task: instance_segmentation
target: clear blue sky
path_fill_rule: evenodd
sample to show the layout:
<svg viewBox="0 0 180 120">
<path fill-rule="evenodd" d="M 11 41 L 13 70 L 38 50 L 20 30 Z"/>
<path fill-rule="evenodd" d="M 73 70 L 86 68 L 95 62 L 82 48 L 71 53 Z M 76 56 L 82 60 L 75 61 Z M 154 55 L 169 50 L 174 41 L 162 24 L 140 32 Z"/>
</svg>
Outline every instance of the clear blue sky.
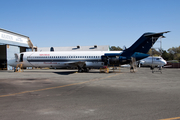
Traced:
<svg viewBox="0 0 180 120">
<path fill-rule="evenodd" d="M 103 45 L 118 46 L 123 47 L 124 45 L 127 47 L 131 46 L 143 33 L 148 32 L 155 32 L 172 31 L 164 35 L 167 37 L 163 40 L 162 45 L 163 49 L 167 50 L 168 48 L 180 46 L 180 0 L 0 0 L 0 28 L 1 28 L 29 36 L 34 45 L 41 47 L 47 47 L 70 46 L 74 46 L 78 45 L 85 46 L 96 45 Z M 155 46 L 160 46 L 157 42 Z"/>
</svg>

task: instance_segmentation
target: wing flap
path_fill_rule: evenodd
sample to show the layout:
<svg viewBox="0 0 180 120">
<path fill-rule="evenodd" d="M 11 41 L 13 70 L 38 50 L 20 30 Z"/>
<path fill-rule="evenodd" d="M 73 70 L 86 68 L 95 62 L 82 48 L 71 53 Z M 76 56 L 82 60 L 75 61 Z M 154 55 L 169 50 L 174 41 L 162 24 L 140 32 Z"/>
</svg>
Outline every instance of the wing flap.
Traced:
<svg viewBox="0 0 180 120">
<path fill-rule="evenodd" d="M 78 62 L 67 63 L 68 65 L 75 66 L 83 67 L 85 64 L 85 62 L 78 61 Z"/>
</svg>

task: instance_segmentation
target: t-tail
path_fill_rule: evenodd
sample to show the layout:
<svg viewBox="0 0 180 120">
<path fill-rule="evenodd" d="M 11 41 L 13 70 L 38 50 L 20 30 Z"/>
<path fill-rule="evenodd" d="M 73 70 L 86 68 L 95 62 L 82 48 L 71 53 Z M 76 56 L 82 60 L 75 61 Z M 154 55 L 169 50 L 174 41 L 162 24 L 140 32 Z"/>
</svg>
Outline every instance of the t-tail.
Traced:
<svg viewBox="0 0 180 120">
<path fill-rule="evenodd" d="M 126 49 L 121 53 L 109 54 L 105 54 L 104 58 L 107 58 L 110 62 L 112 58 L 116 56 L 116 59 L 118 55 L 119 56 L 118 58 L 119 64 L 129 64 L 127 63 L 131 62 L 132 58 L 135 58 L 136 60 L 140 60 L 149 56 L 148 54 L 147 54 L 149 50 L 158 39 L 158 38 L 163 37 L 164 37 L 163 35 L 164 33 L 168 33 L 170 31 L 165 31 L 167 32 L 153 33 L 144 33 L 132 46 L 127 49 Z"/>
<path fill-rule="evenodd" d="M 136 59 L 136 54 L 147 54 L 150 49 L 158 39 L 158 38 L 163 37 L 161 38 L 165 37 L 163 35 L 164 33 L 168 33 L 170 31 L 165 31 L 167 32 L 153 33 L 144 33 L 132 46 L 125 50 L 123 52 L 121 55 L 122 56 L 131 57 L 135 57 Z M 147 57 L 146 55 L 145 57 Z"/>
<path fill-rule="evenodd" d="M 134 54 L 135 52 L 142 53 L 146 54 L 149 50 L 154 44 L 158 39 L 160 37 L 164 37 L 163 35 L 164 33 L 168 33 L 170 31 L 165 31 L 167 32 L 155 33 L 144 33 L 132 46 L 122 52 L 124 53 L 120 54 L 123 56 L 131 55 L 130 56 Z"/>
</svg>

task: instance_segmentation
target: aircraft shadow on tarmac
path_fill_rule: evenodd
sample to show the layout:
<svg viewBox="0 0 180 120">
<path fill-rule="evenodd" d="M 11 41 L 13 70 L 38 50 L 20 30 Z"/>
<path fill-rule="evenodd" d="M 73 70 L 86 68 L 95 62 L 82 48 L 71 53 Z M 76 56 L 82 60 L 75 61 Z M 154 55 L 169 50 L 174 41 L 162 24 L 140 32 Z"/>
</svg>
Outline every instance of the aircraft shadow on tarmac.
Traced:
<svg viewBox="0 0 180 120">
<path fill-rule="evenodd" d="M 75 71 L 67 71 L 69 72 L 66 71 L 64 72 L 53 72 L 53 73 L 61 75 L 68 75 L 76 73 Z"/>
<path fill-rule="evenodd" d="M 66 71 L 64 72 L 53 72 L 53 73 L 61 75 L 68 75 L 76 73 L 83 74 L 81 73 L 86 73 L 88 72 L 83 72 L 71 71 L 67 71 L 69 72 Z M 99 72 L 94 71 L 92 71 L 88 73 L 92 73 L 103 74 L 103 73 L 106 74 L 105 72 L 101 72 L 97 71 Z M 115 73 L 113 72 L 108 72 L 111 73 Z"/>
<path fill-rule="evenodd" d="M 83 74 L 81 73 L 86 73 L 89 74 L 87 73 L 100 74 L 108 74 L 108 73 L 96 71 L 84 72 L 70 71 L 67 72 L 67 71 L 63 72 L 52 72 L 60 75 L 68 75 L 76 73 Z M 120 72 L 111 72 L 113 71 L 109 72 L 109 74 L 112 73 L 122 73 Z"/>
</svg>

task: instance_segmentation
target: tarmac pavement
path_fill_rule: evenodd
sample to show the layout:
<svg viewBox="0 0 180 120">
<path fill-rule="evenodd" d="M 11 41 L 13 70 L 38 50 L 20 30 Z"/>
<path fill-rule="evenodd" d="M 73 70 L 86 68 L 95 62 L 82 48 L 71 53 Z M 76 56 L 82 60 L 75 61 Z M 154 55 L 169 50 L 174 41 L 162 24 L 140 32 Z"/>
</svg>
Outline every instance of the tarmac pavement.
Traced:
<svg viewBox="0 0 180 120">
<path fill-rule="evenodd" d="M 97 70 L 92 70 L 88 73 L 78 73 L 74 70 L 25 70 L 21 73 L 15 73 L 12 71 L 0 71 L 0 120 L 180 120 L 180 69 L 163 69 L 162 74 L 159 72 L 152 73 L 149 68 L 138 68 L 137 73 L 130 73 L 128 68 L 121 68 L 121 71 L 117 70 L 113 73 L 112 69 L 110 73 L 101 73 Z"/>
</svg>

